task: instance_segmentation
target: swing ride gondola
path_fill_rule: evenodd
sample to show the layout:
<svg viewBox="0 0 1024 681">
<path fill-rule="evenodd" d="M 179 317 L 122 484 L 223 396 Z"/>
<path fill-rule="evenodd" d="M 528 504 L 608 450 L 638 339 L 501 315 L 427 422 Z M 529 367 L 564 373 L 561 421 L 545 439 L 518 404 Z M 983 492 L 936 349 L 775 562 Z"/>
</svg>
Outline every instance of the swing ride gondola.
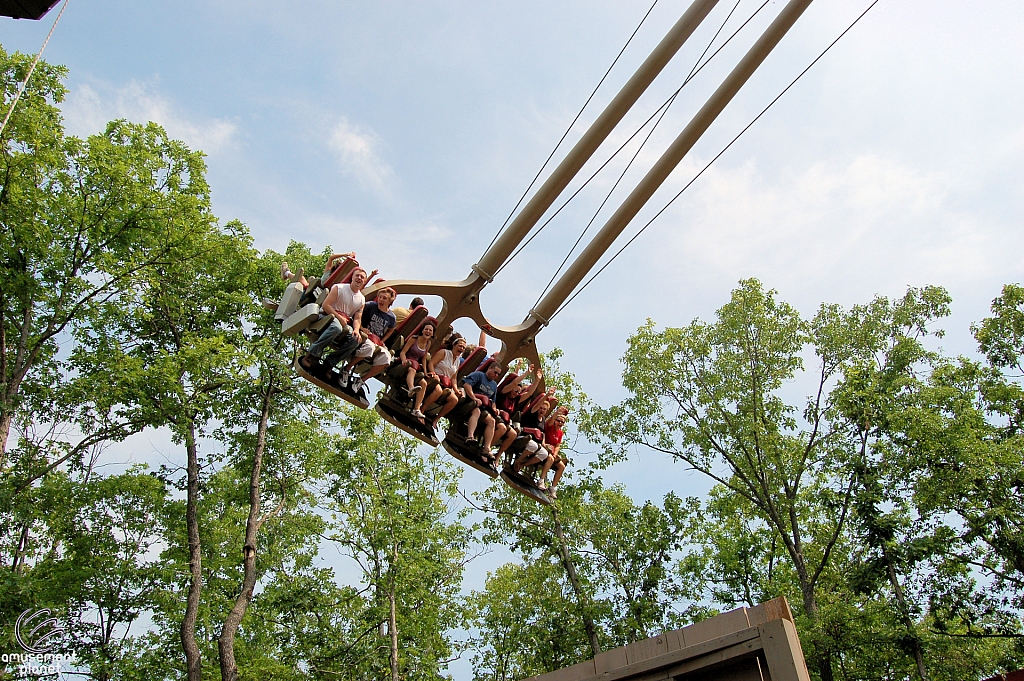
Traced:
<svg viewBox="0 0 1024 681">
<path fill-rule="evenodd" d="M 505 327 L 490 323 L 481 311 L 480 296 L 564 190 L 719 0 L 695 0 L 518 213 L 509 221 L 463 281 L 377 280 L 363 290 L 367 301 L 386 286 L 398 294 L 429 295 L 442 299 L 429 352 L 437 352 L 453 321 L 464 318 L 472 320 L 486 335 L 503 343 L 497 360 L 485 359 L 486 351 L 481 347 L 463 362 L 454 380 L 459 382 L 486 361 L 510 362 L 521 358 L 540 368 L 536 336 L 579 292 L 584 278 L 809 5 L 811 0 L 790 0 L 584 249 L 517 326 Z M 441 440 L 430 426 L 448 395 L 449 387 L 422 418 L 413 415 L 412 399 L 403 388 L 405 369 L 397 357 L 404 341 L 418 332 L 428 312 L 420 306 L 386 340 L 396 362 L 376 377 L 384 385 L 374 408 L 390 424 L 434 447 L 440 443 L 453 457 L 491 477 L 500 477 L 515 490 L 544 505 L 553 501 L 528 470 L 516 472 L 508 465 L 542 434 L 527 428 L 517 429 L 521 433 L 506 450 L 504 466 L 494 465 L 467 432 L 467 421 L 476 408 L 502 419 L 486 398 L 463 398 L 447 416 L 448 426 Z M 311 280 L 304 288 L 299 282 L 301 272 L 292 279 L 279 302 L 267 302 L 282 324 L 282 333 L 291 336 L 302 334 L 314 341 L 333 319 L 320 309 L 332 285 L 348 282 L 358 264 L 350 257 L 328 274 Z M 372 367 L 368 358 L 355 364 L 347 375 L 322 365 L 307 369 L 296 359 L 296 372 L 314 384 L 362 408 L 369 408 L 369 398 L 359 377 Z M 359 340 L 342 334 L 336 342 L 337 352 L 352 354 Z M 535 395 L 534 400 L 545 398 L 542 376 Z M 505 415 L 507 422 L 517 426 L 518 414 Z M 695 67 L 691 77 L 721 50 L 721 46 L 699 68 Z M 751 126 L 747 125 L 726 149 Z M 804 74 L 807 68 L 784 91 Z"/>
</svg>

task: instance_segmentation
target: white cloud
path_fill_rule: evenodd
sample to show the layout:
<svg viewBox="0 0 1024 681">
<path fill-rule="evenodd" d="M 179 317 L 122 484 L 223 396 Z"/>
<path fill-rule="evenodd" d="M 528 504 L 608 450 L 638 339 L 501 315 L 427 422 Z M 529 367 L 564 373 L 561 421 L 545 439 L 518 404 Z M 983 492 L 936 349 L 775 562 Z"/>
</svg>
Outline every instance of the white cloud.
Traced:
<svg viewBox="0 0 1024 681">
<path fill-rule="evenodd" d="M 347 118 L 342 117 L 329 133 L 328 142 L 330 148 L 337 153 L 339 162 L 346 173 L 355 176 L 363 188 L 382 194 L 388 193 L 389 181 L 393 174 L 391 167 L 381 159 L 378 150 L 380 143 L 378 136 L 372 131 L 350 123 Z"/>
<path fill-rule="evenodd" d="M 73 90 L 62 107 L 68 133 L 83 136 L 97 133 L 104 129 L 108 121 L 121 118 L 140 123 L 152 121 L 163 126 L 171 137 L 182 140 L 190 147 L 210 154 L 224 149 L 232 143 L 238 130 L 233 122 L 222 119 L 196 120 L 181 110 L 161 94 L 151 85 L 132 80 L 120 88 L 103 84 L 93 87 L 87 84 L 80 84 Z"/>
<path fill-rule="evenodd" d="M 920 168 L 889 157 L 866 153 L 844 163 L 820 162 L 799 171 L 765 178 L 753 159 L 736 168 L 713 168 L 694 186 L 692 196 L 675 210 L 675 221 L 684 227 L 678 232 L 666 234 L 665 226 L 674 220 L 665 215 L 660 238 L 679 242 L 670 249 L 661 241 L 653 255 L 686 253 L 689 266 L 730 280 L 755 275 L 767 280 L 803 288 L 840 280 L 852 284 L 870 284 L 875 288 L 910 284 L 968 282 L 989 276 L 992 270 L 1013 267 L 1014 256 L 998 245 L 1006 225 L 980 224 L 981 217 L 956 208 L 956 178 L 947 172 Z"/>
</svg>

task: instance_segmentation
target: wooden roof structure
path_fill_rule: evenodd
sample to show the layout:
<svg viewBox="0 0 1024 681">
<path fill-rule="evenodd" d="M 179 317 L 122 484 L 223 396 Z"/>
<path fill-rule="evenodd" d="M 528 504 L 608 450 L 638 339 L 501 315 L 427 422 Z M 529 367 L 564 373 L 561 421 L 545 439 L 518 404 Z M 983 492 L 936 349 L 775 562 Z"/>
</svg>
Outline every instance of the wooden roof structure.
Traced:
<svg viewBox="0 0 1024 681">
<path fill-rule="evenodd" d="M 811 681 L 809 676 L 790 608 L 783 596 L 750 608 L 742 607 L 680 629 L 599 654 L 594 659 L 529 679 L 529 681 L 700 681 Z"/>
</svg>

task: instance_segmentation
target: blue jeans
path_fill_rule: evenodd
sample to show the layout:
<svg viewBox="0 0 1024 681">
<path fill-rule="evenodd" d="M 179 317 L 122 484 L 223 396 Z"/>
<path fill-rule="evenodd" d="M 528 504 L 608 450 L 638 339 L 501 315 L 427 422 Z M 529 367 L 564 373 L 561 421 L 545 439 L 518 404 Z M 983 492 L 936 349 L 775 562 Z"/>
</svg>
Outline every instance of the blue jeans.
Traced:
<svg viewBox="0 0 1024 681">
<path fill-rule="evenodd" d="M 310 345 L 307 351 L 310 355 L 320 358 L 326 349 L 333 345 L 336 349 L 325 358 L 323 362 L 327 367 L 333 367 L 343 360 L 348 359 L 359 346 L 359 339 L 350 334 L 346 334 L 345 328 L 335 317 L 329 326 L 323 331 L 318 339 Z M 336 344 L 333 342 L 340 339 L 342 341 Z"/>
<path fill-rule="evenodd" d="M 337 318 L 333 318 L 329 326 L 322 331 L 318 339 L 309 346 L 307 353 L 319 359 L 323 352 L 330 344 L 330 343 L 344 332 L 344 328 Z"/>
</svg>

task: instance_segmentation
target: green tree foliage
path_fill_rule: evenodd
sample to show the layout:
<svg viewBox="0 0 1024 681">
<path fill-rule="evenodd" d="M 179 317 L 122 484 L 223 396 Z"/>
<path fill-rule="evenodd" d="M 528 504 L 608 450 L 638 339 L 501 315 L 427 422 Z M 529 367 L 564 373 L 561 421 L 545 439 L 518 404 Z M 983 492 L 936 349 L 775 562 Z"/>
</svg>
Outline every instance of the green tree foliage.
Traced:
<svg viewBox="0 0 1024 681">
<path fill-rule="evenodd" d="M 623 379 L 631 396 L 620 406 L 594 412 L 588 423 L 593 435 L 606 439 L 606 456 L 615 461 L 624 446 L 640 444 L 671 455 L 719 483 L 693 532 L 704 548 L 687 571 L 706 564 L 716 601 L 731 604 L 760 599 L 780 591 L 791 595 L 800 606 L 801 628 L 816 672 L 824 680 L 849 673 L 851 655 L 865 659 L 867 645 L 850 646 L 858 627 L 884 628 L 890 647 L 875 657 L 896 659 L 895 668 L 911 663 L 924 677 L 921 642 L 924 606 L 908 593 L 908 580 L 945 530 L 931 525 L 908 500 L 919 491 L 906 468 L 893 469 L 895 431 L 883 422 L 895 403 L 900 409 L 913 406 L 918 386 L 939 359 L 922 345 L 935 321 L 948 313 L 949 296 L 940 288 L 911 289 L 904 298 L 893 301 L 881 298 L 849 310 L 826 304 L 808 321 L 754 280 L 743 281 L 713 323 L 697 321 L 684 328 L 657 330 L 651 322 L 630 338 Z M 787 399 L 796 380 L 807 381 L 810 395 L 800 408 Z M 885 601 L 860 602 L 855 613 L 849 607 L 855 587 Z M 815 357 L 810 371 L 804 371 L 807 356 Z M 931 444 L 940 442 L 939 432 L 931 431 Z"/>
<path fill-rule="evenodd" d="M 65 630 L 58 643 L 84 677 L 146 681 L 218 676 L 225 680 L 445 679 L 447 662 L 470 652 L 478 679 L 504 681 L 543 673 L 727 609 L 785 595 L 796 605 L 798 625 L 816 679 L 951 681 L 979 677 L 1024 665 L 1024 287 L 1007 284 L 974 330 L 979 356 L 948 358 L 935 345 L 951 301 L 943 289 L 929 286 L 847 309 L 827 304 L 807 319 L 755 280 L 743 281 L 712 321 L 659 330 L 651 321 L 630 338 L 623 379 L 629 398 L 607 410 L 594 406 L 554 352 L 544 358 L 545 379 L 571 414 L 562 451 L 574 457 L 555 504 L 545 508 L 496 482 L 473 503 L 485 514 L 479 526 L 457 500 L 460 469 L 384 424 L 296 378 L 291 366 L 302 344 L 285 338 L 261 299 L 281 296 L 280 261 L 318 275 L 329 254 L 292 241 L 283 254 L 257 251 L 244 225 L 213 216 L 202 154 L 169 137 L 159 126 L 116 121 L 86 140 L 64 135 L 58 106 L 65 96 L 63 68 L 40 63 L 0 142 L 0 619 L 13 651 L 13 623 L 25 609 L 50 608 Z M 649 447 L 703 474 L 714 485 L 707 497 L 636 501 L 610 477 L 635 445 Z M 156 472 L 109 457 L 110 445 L 159 430 L 170 434 L 177 456 Z M 487 576 L 481 592 L 461 594 L 464 570 L 476 552 L 499 546 L 515 557 Z M 0 82 L 8 102 L 31 58 L 0 50 Z"/>
<path fill-rule="evenodd" d="M 361 601 L 361 645 L 349 645 L 335 661 L 351 678 L 437 679 L 448 659 L 453 658 L 457 646 L 449 633 L 464 622 L 459 594 L 463 566 L 466 560 L 470 529 L 459 521 L 464 514 L 449 507 L 458 490 L 458 471 L 436 451 L 423 457 L 409 439 L 382 423 L 371 411 L 351 414 L 347 427 L 352 442 L 347 454 L 339 457 L 329 466 L 333 481 L 329 494 L 331 512 L 337 520 L 331 527 L 331 538 L 356 562 L 368 589 Z"/>
<path fill-rule="evenodd" d="M 484 591 L 471 593 L 468 605 L 478 633 L 474 642 L 473 664 L 476 678 L 482 681 L 512 681 L 564 667 L 589 657 L 590 647 L 583 626 L 568 626 L 578 619 L 575 597 L 565 578 L 563 567 L 553 561 L 529 561 L 524 564 L 506 563 L 487 576 Z"/>
<path fill-rule="evenodd" d="M 65 461 L 76 460 L 97 443 L 124 437 L 146 425 L 130 415 L 117 413 L 103 386 L 87 377 L 68 386 L 57 356 L 60 341 L 76 329 L 94 328 L 102 306 L 129 291 L 145 268 L 172 260 L 172 250 L 190 234 L 190 227 L 211 222 L 203 156 L 170 139 L 157 125 L 139 126 L 116 120 L 102 133 L 83 140 L 64 136 L 56 104 L 63 100 L 62 69 L 41 62 L 0 143 L 0 273 L 4 282 L 0 302 L 0 473 L 20 490 Z M 0 51 L 0 69 L 8 94 L 29 58 Z M 49 427 L 72 417 L 78 437 Z M 17 427 L 20 440 L 10 443 L 11 426 Z"/>
</svg>

